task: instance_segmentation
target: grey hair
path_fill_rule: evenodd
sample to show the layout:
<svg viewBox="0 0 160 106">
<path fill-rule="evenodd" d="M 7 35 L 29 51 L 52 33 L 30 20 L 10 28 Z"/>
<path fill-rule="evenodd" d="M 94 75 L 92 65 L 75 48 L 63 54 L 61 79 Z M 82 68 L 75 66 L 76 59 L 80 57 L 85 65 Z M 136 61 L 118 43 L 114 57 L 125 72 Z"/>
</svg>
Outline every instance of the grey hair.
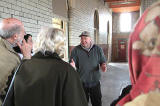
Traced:
<svg viewBox="0 0 160 106">
<path fill-rule="evenodd" d="M 36 53 L 40 51 L 40 52 L 45 53 L 45 51 L 56 52 L 58 54 L 59 54 L 60 57 L 63 58 L 65 49 L 65 39 L 64 32 L 62 30 L 50 27 L 43 27 L 37 37 L 37 39 L 34 45 L 33 49 L 34 53 Z"/>
<path fill-rule="evenodd" d="M 19 25 L 14 25 L 14 26 L 6 28 L 3 28 L 3 26 L 0 27 L 0 36 L 4 38 L 9 38 L 13 36 L 15 34 L 19 34 L 21 31 L 21 26 Z"/>
</svg>

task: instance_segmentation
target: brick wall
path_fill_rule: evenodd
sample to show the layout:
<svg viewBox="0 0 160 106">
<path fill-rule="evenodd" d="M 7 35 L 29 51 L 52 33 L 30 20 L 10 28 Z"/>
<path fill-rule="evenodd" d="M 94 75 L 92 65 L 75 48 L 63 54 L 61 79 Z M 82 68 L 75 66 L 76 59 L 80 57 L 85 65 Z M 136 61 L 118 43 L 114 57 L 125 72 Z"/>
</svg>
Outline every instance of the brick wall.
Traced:
<svg viewBox="0 0 160 106">
<path fill-rule="evenodd" d="M 75 4 L 74 7 L 70 8 L 69 11 L 69 40 L 70 38 L 69 45 L 70 45 L 69 52 L 74 48 L 74 46 L 78 45 L 80 42 L 80 38 L 78 37 L 82 31 L 86 30 L 90 32 L 93 41 L 94 43 L 94 14 L 95 10 L 98 10 L 99 16 L 99 31 L 98 40 L 98 44 L 104 51 L 104 53 L 107 59 L 108 56 L 107 51 L 108 47 L 107 42 L 107 35 L 108 37 L 107 30 L 107 22 L 111 23 L 110 24 L 110 32 L 111 34 L 112 26 L 112 15 L 109 9 L 108 8 L 107 4 L 104 3 L 103 0 L 75 0 Z"/>
<path fill-rule="evenodd" d="M 75 6 L 69 10 L 69 35 L 70 43 L 69 41 L 70 46 L 74 46 L 78 44 L 79 44 L 80 38 L 78 37 L 82 31 L 86 30 L 90 32 L 92 36 L 92 40 L 94 40 L 94 13 L 97 8 L 99 15 L 100 22 L 99 20 L 99 26 L 102 26 L 103 23 L 103 27 L 100 27 L 99 32 L 99 43 L 102 44 L 106 44 L 107 42 L 107 21 L 110 20 L 110 21 L 112 20 L 111 13 L 110 14 L 108 7 L 107 9 L 107 5 L 104 4 L 103 0 L 75 0 Z"/>
<path fill-rule="evenodd" d="M 33 39 L 35 39 L 35 37 L 40 29 L 43 26 L 51 26 L 52 22 L 53 15 L 52 8 L 52 0 L 0 0 L 0 19 L 4 18 L 13 17 L 18 19 L 22 21 L 24 24 L 26 32 L 32 34 L 34 36 Z"/>
</svg>

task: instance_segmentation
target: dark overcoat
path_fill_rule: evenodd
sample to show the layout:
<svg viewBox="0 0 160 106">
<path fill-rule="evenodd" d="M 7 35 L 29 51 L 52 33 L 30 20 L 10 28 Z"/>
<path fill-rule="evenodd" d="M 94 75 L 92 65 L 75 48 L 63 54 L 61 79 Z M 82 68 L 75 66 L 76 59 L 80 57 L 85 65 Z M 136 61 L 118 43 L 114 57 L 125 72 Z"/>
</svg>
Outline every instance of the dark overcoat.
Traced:
<svg viewBox="0 0 160 106">
<path fill-rule="evenodd" d="M 60 57 L 55 53 L 47 53 L 44 55 L 40 52 L 39 52 L 33 56 L 31 60 L 24 61 L 24 62 L 20 67 L 16 75 L 14 85 L 14 97 L 15 106 L 88 106 L 86 99 L 80 80 L 79 76 L 72 66 L 69 64 L 60 59 Z"/>
</svg>

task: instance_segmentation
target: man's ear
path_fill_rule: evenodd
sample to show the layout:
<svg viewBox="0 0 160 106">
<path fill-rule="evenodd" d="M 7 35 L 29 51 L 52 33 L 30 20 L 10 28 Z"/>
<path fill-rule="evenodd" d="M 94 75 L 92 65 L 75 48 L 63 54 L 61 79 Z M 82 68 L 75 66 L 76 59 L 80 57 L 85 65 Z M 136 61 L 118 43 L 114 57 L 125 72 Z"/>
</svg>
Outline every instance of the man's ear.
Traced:
<svg viewBox="0 0 160 106">
<path fill-rule="evenodd" d="M 18 36 L 19 35 L 15 34 L 12 36 L 13 40 L 17 40 Z"/>
</svg>

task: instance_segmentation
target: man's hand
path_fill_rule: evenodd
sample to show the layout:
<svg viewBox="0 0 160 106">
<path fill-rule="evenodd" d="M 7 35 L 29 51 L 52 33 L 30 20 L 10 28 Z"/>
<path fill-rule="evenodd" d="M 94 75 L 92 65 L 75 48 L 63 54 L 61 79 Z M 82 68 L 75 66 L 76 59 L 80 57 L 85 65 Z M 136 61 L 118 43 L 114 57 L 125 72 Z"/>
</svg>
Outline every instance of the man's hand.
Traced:
<svg viewBox="0 0 160 106">
<path fill-rule="evenodd" d="M 107 69 L 106 64 L 107 63 L 103 63 L 100 65 L 102 72 L 106 72 Z"/>
<path fill-rule="evenodd" d="M 26 43 L 25 39 L 23 39 L 23 41 L 22 46 L 18 41 L 17 44 L 19 47 L 23 55 L 23 58 L 26 59 L 31 59 L 31 52 L 33 43 L 32 42 L 32 37 L 29 37 Z"/>
<path fill-rule="evenodd" d="M 73 59 L 72 58 L 70 64 L 73 68 L 77 68 L 75 66 L 75 63 Z"/>
</svg>

